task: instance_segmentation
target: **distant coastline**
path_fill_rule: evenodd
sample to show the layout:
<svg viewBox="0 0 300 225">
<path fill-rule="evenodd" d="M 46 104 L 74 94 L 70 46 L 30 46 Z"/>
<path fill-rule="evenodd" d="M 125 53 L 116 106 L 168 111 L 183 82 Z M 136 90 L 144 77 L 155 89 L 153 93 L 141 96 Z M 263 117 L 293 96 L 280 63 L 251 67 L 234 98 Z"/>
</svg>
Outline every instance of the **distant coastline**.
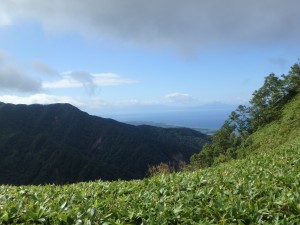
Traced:
<svg viewBox="0 0 300 225">
<path fill-rule="evenodd" d="M 186 127 L 190 128 L 207 133 L 211 133 L 211 132 L 219 129 L 227 118 L 233 109 L 228 109 L 216 110 L 212 110 L 190 111 L 176 111 L 170 112 L 152 113 L 138 113 L 114 115 L 105 116 L 119 121 L 135 125 L 139 125 L 143 124 L 156 126 L 163 127 Z"/>
</svg>

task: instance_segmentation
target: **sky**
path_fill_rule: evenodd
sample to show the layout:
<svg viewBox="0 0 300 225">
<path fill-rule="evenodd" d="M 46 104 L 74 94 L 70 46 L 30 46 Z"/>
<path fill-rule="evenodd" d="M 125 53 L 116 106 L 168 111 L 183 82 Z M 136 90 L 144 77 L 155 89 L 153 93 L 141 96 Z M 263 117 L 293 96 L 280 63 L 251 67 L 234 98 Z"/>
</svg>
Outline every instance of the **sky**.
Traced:
<svg viewBox="0 0 300 225">
<path fill-rule="evenodd" d="M 286 74 L 300 56 L 300 25 L 300 0 L 262 0 L 258 1 L 242 0 L 112 0 L 53 0 L 49 1 L 33 0 L 0 0 L 0 101 L 17 104 L 34 104 L 69 103 L 91 114 L 108 117 L 124 113 L 135 113 L 156 112 L 210 106 L 216 104 L 220 106 L 246 104 L 254 91 L 262 85 L 265 77 L 271 73 L 278 75 Z"/>
</svg>

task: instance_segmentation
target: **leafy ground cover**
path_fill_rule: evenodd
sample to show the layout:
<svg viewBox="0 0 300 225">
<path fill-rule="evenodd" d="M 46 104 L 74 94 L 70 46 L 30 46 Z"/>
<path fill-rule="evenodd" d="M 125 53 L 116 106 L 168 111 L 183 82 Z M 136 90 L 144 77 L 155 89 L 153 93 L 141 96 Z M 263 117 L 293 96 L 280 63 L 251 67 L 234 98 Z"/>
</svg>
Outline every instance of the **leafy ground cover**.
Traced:
<svg viewBox="0 0 300 225">
<path fill-rule="evenodd" d="M 288 144 L 272 149 L 267 149 L 252 154 L 245 159 L 232 161 L 212 168 L 190 172 L 183 172 L 171 174 L 164 174 L 143 180 L 107 182 L 90 182 L 59 186 L 55 185 L 35 186 L 0 186 L 0 223 L 5 224 L 141 224 L 299 224 L 300 218 L 300 138 L 298 137 Z"/>
<path fill-rule="evenodd" d="M 263 151 L 270 148 L 275 148 L 281 145 L 284 145 L 289 142 L 300 136 L 300 95 L 298 95 L 288 103 L 283 109 L 281 113 L 281 118 L 270 123 L 265 126 L 261 129 L 250 135 L 250 137 L 246 140 L 245 145 L 245 152 L 251 153 L 257 151 Z"/>
</svg>

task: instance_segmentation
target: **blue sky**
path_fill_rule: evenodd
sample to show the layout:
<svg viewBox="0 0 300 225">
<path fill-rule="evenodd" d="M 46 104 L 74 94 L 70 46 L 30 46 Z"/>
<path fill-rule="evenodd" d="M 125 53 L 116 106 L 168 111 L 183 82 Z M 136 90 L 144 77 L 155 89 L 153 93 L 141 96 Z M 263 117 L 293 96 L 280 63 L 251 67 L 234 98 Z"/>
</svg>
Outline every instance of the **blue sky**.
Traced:
<svg viewBox="0 0 300 225">
<path fill-rule="evenodd" d="M 300 15 L 298 11 L 300 4 L 299 0 L 263 0 L 259 1 L 215 0 L 208 1 L 200 0 L 155 0 L 151 1 L 131 0 L 64 0 L 41 1 L 37 0 L 18 1 L 14 0 L 2 0 L 0 4 L 0 101 L 18 104 L 30 104 L 37 103 L 44 104 L 68 102 L 91 114 L 111 116 L 117 114 L 137 112 L 158 112 L 168 109 L 198 107 L 217 103 L 236 106 L 247 102 L 254 91 L 262 85 L 265 76 L 272 72 L 278 75 L 289 72 L 289 66 L 298 61 L 300 49 Z"/>
</svg>

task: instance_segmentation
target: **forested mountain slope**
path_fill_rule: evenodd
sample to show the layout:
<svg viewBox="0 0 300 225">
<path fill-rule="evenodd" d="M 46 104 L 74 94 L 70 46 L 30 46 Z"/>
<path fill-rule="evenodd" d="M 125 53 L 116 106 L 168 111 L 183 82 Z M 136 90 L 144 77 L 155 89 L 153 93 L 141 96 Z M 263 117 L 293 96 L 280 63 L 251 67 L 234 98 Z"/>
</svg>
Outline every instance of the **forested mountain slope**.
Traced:
<svg viewBox="0 0 300 225">
<path fill-rule="evenodd" d="M 300 218 L 300 138 L 299 134 L 300 96 L 298 95 L 282 108 L 282 117 L 262 127 L 250 136 L 244 150 L 248 152 L 243 159 L 233 160 L 208 168 L 169 174 L 163 174 L 142 180 L 106 182 L 99 181 L 68 185 L 24 186 L 0 186 L 0 222 L 4 224 L 20 223 L 67 224 L 219 224 L 299 224 Z"/>
<path fill-rule="evenodd" d="M 300 65 L 295 64 L 289 74 L 281 79 L 277 78 L 273 75 L 268 76 L 263 87 L 255 92 L 250 107 L 242 106 L 232 113 L 221 129 L 214 134 L 211 143 L 205 145 L 202 151 L 192 157 L 192 165 L 194 170 L 170 174 L 166 173 L 141 180 L 106 182 L 101 181 L 62 185 L 28 186 L 0 186 L 0 222 L 4 224 L 30 224 L 34 223 L 53 224 L 190 224 L 299 224 L 300 218 L 300 74 Z M 149 133 L 154 128 L 155 140 L 159 137 L 157 128 L 147 127 Z"/>
<path fill-rule="evenodd" d="M 209 140 L 207 136 L 189 129 L 178 128 L 170 129 L 164 129 L 147 126 L 138 127 L 111 120 L 89 115 L 68 104 L 40 105 L 16 105 L 0 103 L 0 184 L 31 184 L 54 183 L 69 183 L 99 179 L 108 180 L 144 178 L 149 165 L 155 165 L 164 162 L 172 162 L 177 163 L 181 160 L 187 162 L 192 154 L 197 152 L 205 142 Z"/>
</svg>

